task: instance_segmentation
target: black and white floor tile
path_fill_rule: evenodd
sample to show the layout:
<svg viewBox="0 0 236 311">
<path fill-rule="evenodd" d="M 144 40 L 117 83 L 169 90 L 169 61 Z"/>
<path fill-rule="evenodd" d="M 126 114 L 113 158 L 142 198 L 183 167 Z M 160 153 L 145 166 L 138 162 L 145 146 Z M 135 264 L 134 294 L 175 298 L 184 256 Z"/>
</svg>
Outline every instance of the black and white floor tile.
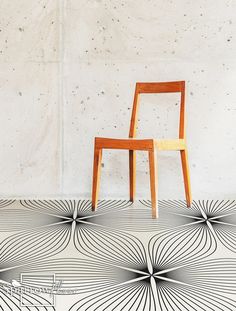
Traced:
<svg viewBox="0 0 236 311">
<path fill-rule="evenodd" d="M 187 208 L 184 201 L 159 201 L 159 220 L 151 219 L 151 203 L 145 200 L 132 204 L 128 201 L 120 200 L 100 201 L 97 212 L 91 212 L 91 201 L 84 200 L 0 200 L 0 311 L 17 310 L 96 311 L 109 310 L 140 311 L 144 310 L 177 311 L 220 311 L 236 310 L 236 201 L 194 201 L 191 208 Z M 24 299 L 32 306 L 20 308 L 20 293 L 8 290 L 14 288 L 14 282 L 21 285 L 20 274 L 25 276 L 23 286 L 28 288 L 49 287 L 49 282 L 46 276 L 52 273 L 61 284 L 57 289 L 55 306 L 51 306 L 43 295 L 32 293 L 24 294 Z"/>
</svg>

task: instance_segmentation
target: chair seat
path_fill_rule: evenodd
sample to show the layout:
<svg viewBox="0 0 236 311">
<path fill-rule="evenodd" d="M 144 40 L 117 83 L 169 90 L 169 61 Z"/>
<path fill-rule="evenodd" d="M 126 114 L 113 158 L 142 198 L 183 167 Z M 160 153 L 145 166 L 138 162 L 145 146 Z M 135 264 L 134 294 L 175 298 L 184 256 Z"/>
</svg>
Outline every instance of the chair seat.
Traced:
<svg viewBox="0 0 236 311">
<path fill-rule="evenodd" d="M 97 148 L 102 149 L 115 149 L 136 150 L 152 150 L 155 148 L 159 150 L 184 150 L 186 146 L 185 144 L 185 140 L 183 139 L 166 140 L 146 139 L 140 139 L 132 138 L 122 139 L 110 138 L 96 137 L 95 140 L 95 144 Z"/>
<path fill-rule="evenodd" d="M 184 139 L 175 139 L 171 140 L 155 140 L 155 145 L 158 150 L 184 150 L 186 148 L 186 144 Z"/>
</svg>

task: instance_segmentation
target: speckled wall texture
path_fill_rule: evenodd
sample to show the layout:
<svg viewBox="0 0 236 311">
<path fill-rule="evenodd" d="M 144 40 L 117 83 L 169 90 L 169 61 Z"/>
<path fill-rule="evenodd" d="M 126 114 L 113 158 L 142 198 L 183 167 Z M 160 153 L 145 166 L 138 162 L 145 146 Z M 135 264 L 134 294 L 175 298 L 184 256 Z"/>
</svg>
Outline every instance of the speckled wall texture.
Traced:
<svg viewBox="0 0 236 311">
<path fill-rule="evenodd" d="M 34 0 L 2 0 L 0 6 L 0 54 L 1 142 L 0 159 L 1 163 L 0 186 L 0 196 L 58 196 L 89 197 L 92 177 L 93 143 L 94 136 L 127 137 L 131 111 L 135 81 L 158 81 L 187 80 L 187 130 L 193 197 L 236 198 L 236 132 L 234 128 L 236 121 L 236 2 L 227 0 L 172 1 L 164 0 L 117 1 L 113 0 Z M 140 137 L 173 138 L 177 133 L 177 122 L 179 98 L 174 94 L 170 95 L 143 96 L 141 100 L 140 119 L 138 131 Z M 128 154 L 124 151 L 104 152 L 100 198 L 128 197 Z M 158 153 L 160 198 L 184 198 L 179 154 L 174 152 Z M 137 189 L 139 197 L 149 197 L 148 163 L 146 154 L 141 152 L 138 156 Z"/>
</svg>

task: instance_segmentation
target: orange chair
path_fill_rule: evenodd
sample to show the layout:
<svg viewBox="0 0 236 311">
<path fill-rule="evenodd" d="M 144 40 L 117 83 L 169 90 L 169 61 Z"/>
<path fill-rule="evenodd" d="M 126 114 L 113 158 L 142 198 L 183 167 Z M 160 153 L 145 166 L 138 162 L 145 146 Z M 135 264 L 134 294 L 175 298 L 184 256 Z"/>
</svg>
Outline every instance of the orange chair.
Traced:
<svg viewBox="0 0 236 311">
<path fill-rule="evenodd" d="M 119 139 L 96 137 L 95 139 L 94 154 L 93 175 L 92 196 L 92 209 L 96 210 L 98 199 L 102 152 L 103 149 L 122 149 L 129 150 L 130 201 L 134 202 L 136 183 L 136 150 L 148 151 L 149 155 L 150 181 L 152 209 L 152 218 L 158 218 L 157 207 L 158 202 L 157 199 L 156 150 L 169 150 L 180 151 L 185 189 L 187 207 L 189 207 L 192 201 L 191 194 L 189 169 L 187 151 L 185 136 L 185 81 L 178 81 L 176 82 L 163 82 L 141 83 L 136 83 L 130 127 L 129 138 L 127 139 Z M 140 139 L 136 139 L 136 133 L 137 115 L 139 103 L 139 94 L 144 93 L 172 93 L 181 92 L 179 134 L 179 138 L 172 140 Z"/>
</svg>

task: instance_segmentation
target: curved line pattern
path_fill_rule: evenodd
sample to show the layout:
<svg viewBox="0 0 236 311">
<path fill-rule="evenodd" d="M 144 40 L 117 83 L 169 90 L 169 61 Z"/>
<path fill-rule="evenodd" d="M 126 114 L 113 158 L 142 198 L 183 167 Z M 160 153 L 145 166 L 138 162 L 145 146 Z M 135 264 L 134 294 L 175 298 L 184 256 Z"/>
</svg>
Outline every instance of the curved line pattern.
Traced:
<svg viewBox="0 0 236 311">
<path fill-rule="evenodd" d="M 137 310 L 142 311 L 146 311 L 159 310 L 156 308 L 156 304 L 153 293 L 149 284 L 145 282 L 137 282 L 139 283 L 124 284 L 126 285 L 116 287 L 105 291 L 100 291 L 79 301 L 70 308 L 69 311 L 86 311 L 108 311 L 112 310 L 117 311 L 123 311 L 128 310 L 132 311 Z"/>
<path fill-rule="evenodd" d="M 213 217 L 230 213 L 231 212 L 236 212 L 236 201 L 234 200 L 215 200 L 204 200 L 200 201 L 200 199 L 197 204 L 194 200 L 193 206 L 200 206 L 203 211 L 209 216 L 207 217 Z"/>
<path fill-rule="evenodd" d="M 199 201 L 198 203 L 203 212 L 210 223 L 215 234 L 219 241 L 227 248 L 232 252 L 236 252 L 236 246 L 235 248 L 236 242 L 236 202 L 228 200 L 229 201 L 211 201 L 205 200 L 207 201 Z"/>
<path fill-rule="evenodd" d="M 236 249 L 236 201 L 195 201 L 188 210 L 184 201 L 163 201 L 159 203 L 161 218 L 157 220 L 151 219 L 150 201 L 141 201 L 142 207 L 133 205 L 128 201 L 100 201 L 97 213 L 91 212 L 91 201 L 87 200 L 25 200 L 21 201 L 22 211 L 18 206 L 14 210 L 9 204 L 0 210 L 0 231 L 22 231 L 4 239 L 0 244 L 0 279 L 10 282 L 23 272 L 27 274 L 23 281 L 30 287 L 45 286 L 49 285 L 46 279 L 38 280 L 36 275 L 55 273 L 58 280 L 62 280 L 62 287 L 58 294 L 67 294 L 66 290 L 78 290 L 80 300 L 71 307 L 69 311 L 82 310 L 129 310 L 194 311 L 198 310 L 211 311 L 227 310 L 236 311 L 236 303 L 226 295 L 236 295 L 236 258 L 207 258 L 212 255 L 216 256 L 218 240 L 233 253 Z M 0 291 L 0 299 L 6 310 L 17 302 L 18 297 L 8 298 Z M 74 252 L 78 251 L 79 258 L 49 258 L 65 250 Z M 76 249 L 72 247 L 72 237 Z"/>
<path fill-rule="evenodd" d="M 58 217 L 62 217 L 71 218 L 73 215 L 75 207 L 76 202 L 73 200 L 21 200 L 20 203 L 25 207 L 34 211 L 36 211 L 49 215 L 53 215 Z"/>
<path fill-rule="evenodd" d="M 188 224 L 193 227 L 197 226 L 202 227 L 204 222 L 208 226 L 209 230 L 213 230 L 216 238 L 227 248 L 232 252 L 236 252 L 236 201 L 232 200 L 224 201 L 226 200 L 217 201 L 211 200 L 193 201 L 191 208 L 186 208 L 185 201 L 169 201 L 161 200 L 159 203 L 161 221 L 160 222 L 160 229 L 170 230 L 170 233 L 173 227 L 178 231 L 178 226 L 179 228 Z M 150 207 L 152 202 L 143 200 L 141 203 L 146 206 Z"/>
<path fill-rule="evenodd" d="M 109 213 L 115 211 L 120 211 L 132 205 L 133 203 L 129 201 L 125 200 L 99 200 L 98 202 L 98 206 L 96 212 L 92 212 L 92 205 L 91 200 L 79 200 L 77 205 L 78 213 L 83 212 L 87 214 L 88 212 L 95 216 L 98 214 Z"/>
<path fill-rule="evenodd" d="M 95 214 L 92 210 L 92 205 L 90 200 L 21 200 L 21 204 L 26 208 L 39 211 L 43 213 L 48 214 L 64 217 L 71 218 L 74 214 L 75 210 L 79 216 L 92 216 L 96 217 L 97 214 L 102 214 L 110 212 L 117 211 L 121 210 L 133 204 L 129 201 L 125 200 L 103 200 L 98 202 L 98 208 Z"/>
<path fill-rule="evenodd" d="M 8 206 L 14 203 L 15 201 L 15 200 L 1 199 L 0 202 L 0 208 Z"/>
<path fill-rule="evenodd" d="M 172 213 L 176 213 L 181 214 L 185 216 L 201 217 L 201 213 L 200 212 L 199 207 L 196 203 L 196 201 L 193 201 L 191 207 L 192 208 L 188 208 L 186 204 L 186 201 L 180 200 L 159 200 L 158 203 L 158 207 L 164 211 L 166 211 Z M 149 200 L 140 200 L 140 201 L 144 206 L 151 207 L 151 201 Z"/>
<path fill-rule="evenodd" d="M 169 230 L 165 232 L 155 235 L 149 242 L 149 253 L 152 263 L 153 267 L 158 271 L 159 270 L 168 269 L 174 266 L 179 266 L 190 263 L 197 259 L 202 259 L 214 253 L 216 249 L 216 241 L 213 235 L 205 223 L 199 222 L 194 225 L 190 226 L 186 226 L 180 227 L 175 230 Z"/>
<path fill-rule="evenodd" d="M 155 231 L 153 232 L 159 231 L 166 228 L 164 224 L 162 219 L 158 220 L 150 218 L 151 211 L 147 209 L 136 208 L 135 206 L 130 207 L 132 208 L 125 209 L 121 211 L 116 211 L 102 215 L 98 215 L 88 221 L 91 223 L 97 224 L 104 227 L 113 229 L 113 228 L 124 231 L 133 232 L 150 232 Z"/>
<path fill-rule="evenodd" d="M 202 214 L 198 206 L 191 205 L 193 206 L 187 209 L 185 201 L 160 200 L 158 203 L 159 215 L 157 222 L 157 227 L 155 231 L 160 231 L 164 230 L 171 229 L 175 227 L 183 226 L 189 224 L 193 224 L 198 221 L 203 220 Z M 140 203 L 144 206 L 151 208 L 151 201 L 147 200 L 141 200 Z M 147 232 L 149 228 L 147 225 Z"/>
<path fill-rule="evenodd" d="M 76 247 L 79 251 L 87 256 L 101 260 L 105 261 L 108 263 L 116 264 L 118 265 L 136 268 L 141 266 L 146 268 L 147 264 L 146 254 L 144 248 L 142 244 L 136 237 L 117 231 L 110 231 L 105 228 L 97 226 L 90 226 L 85 223 L 78 226 L 76 225 L 74 241 Z"/>
<path fill-rule="evenodd" d="M 221 295 L 208 291 L 207 292 L 196 287 L 192 287 L 188 285 L 185 285 L 167 282 L 161 282 L 161 284 L 157 286 L 157 292 L 159 305 L 157 310 L 168 311 L 173 311 L 177 310 L 186 311 L 194 311 L 198 310 L 205 311 L 236 311 L 236 302 L 231 299 L 225 297 Z"/>
<path fill-rule="evenodd" d="M 31 229 L 57 223 L 64 220 L 54 216 L 50 215 L 46 215 L 35 211 L 18 209 L 1 209 L 0 212 L 0 232 L 5 232 L 22 231 L 27 229 Z"/>
<path fill-rule="evenodd" d="M 236 226 L 229 225 L 227 224 L 223 224 L 215 222 L 212 223 L 214 231 L 217 237 L 222 244 L 231 251 L 234 252 L 236 252 Z"/>
<path fill-rule="evenodd" d="M 218 259 L 206 260 L 202 262 L 198 262 L 198 261 L 193 264 L 174 270 L 168 273 L 169 277 L 181 282 L 185 282 L 186 283 L 200 288 L 206 290 L 236 295 L 236 259 L 222 258 L 216 258 Z"/>
<path fill-rule="evenodd" d="M 62 223 L 62 224 L 46 227 L 25 232 L 11 236 L 7 238 L 0 243 L 0 271 L 13 267 L 27 263 L 54 255 L 60 252 L 65 249 L 69 242 L 71 238 L 71 223 Z"/>
<path fill-rule="evenodd" d="M 39 261 L 11 271 L 6 271 L 12 279 L 18 280 L 20 273 L 24 273 L 24 285 L 28 287 L 38 287 L 39 285 L 43 287 L 51 287 L 51 280 L 43 279 L 39 277 L 42 275 L 56 274 L 56 281 L 62 281 L 60 289 L 58 289 L 58 294 L 67 294 L 67 290 L 79 292 L 77 294 L 86 293 L 100 289 L 107 289 L 119 284 L 133 280 L 138 275 L 130 270 L 126 270 L 100 261 L 96 261 L 74 258 L 61 258 L 59 259 L 53 259 L 45 261 Z"/>
</svg>

